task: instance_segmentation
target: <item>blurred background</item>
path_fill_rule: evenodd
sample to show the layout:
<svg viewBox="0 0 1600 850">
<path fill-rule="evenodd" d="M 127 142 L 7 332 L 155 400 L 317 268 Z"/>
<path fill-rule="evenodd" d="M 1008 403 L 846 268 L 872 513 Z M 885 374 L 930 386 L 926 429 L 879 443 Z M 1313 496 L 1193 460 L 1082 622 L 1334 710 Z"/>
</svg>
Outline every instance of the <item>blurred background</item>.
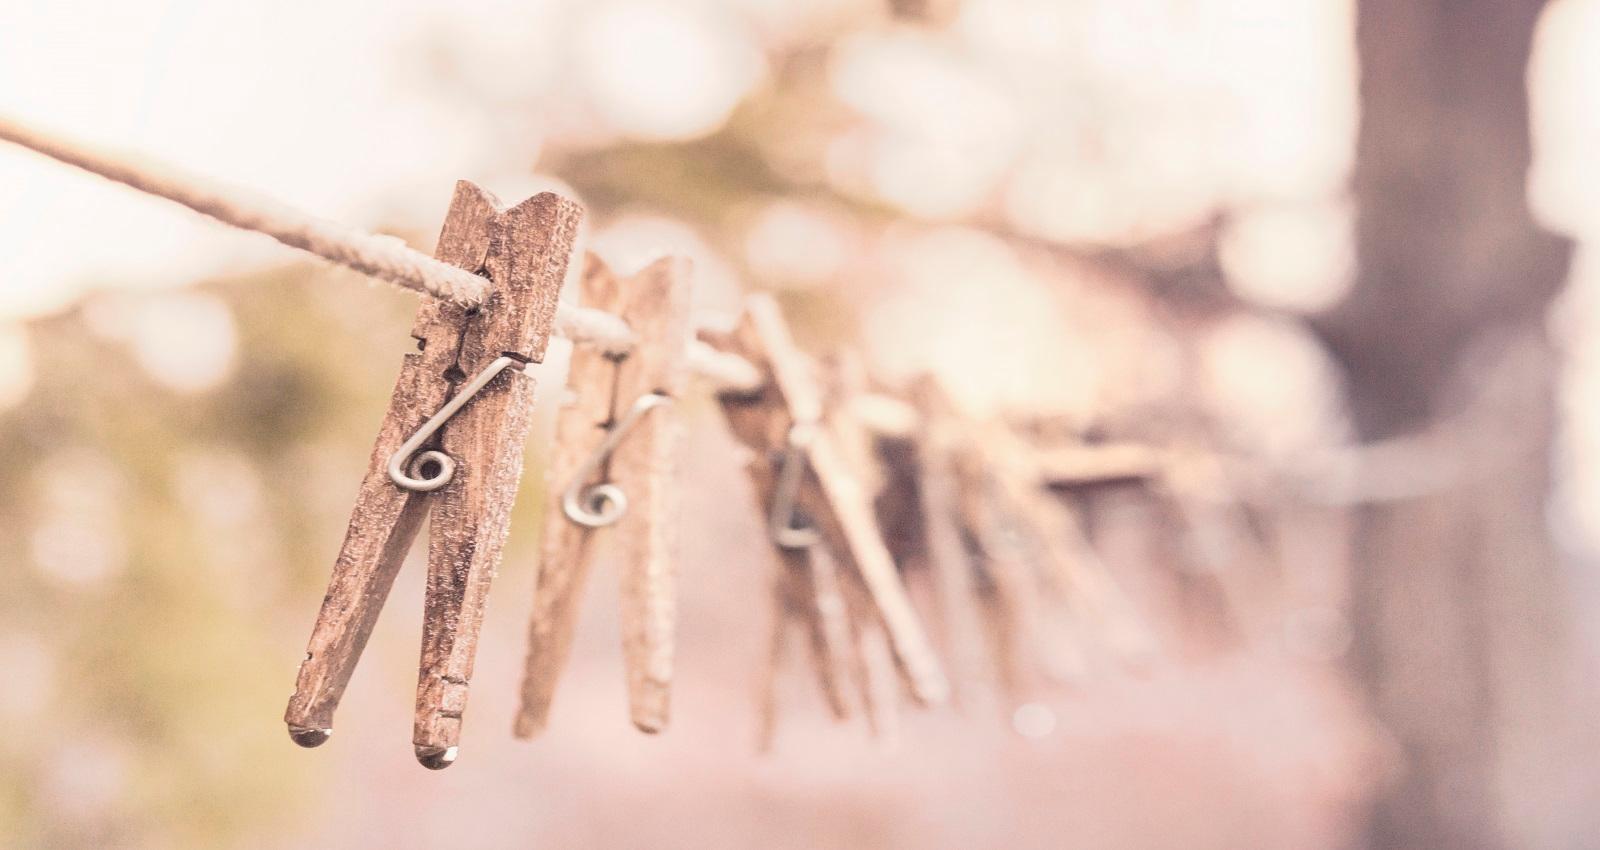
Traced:
<svg viewBox="0 0 1600 850">
<path fill-rule="evenodd" d="M 731 314 L 744 291 L 777 292 L 810 351 L 853 345 L 885 386 L 931 369 L 971 411 L 1027 424 L 1053 441 L 1134 440 L 1207 457 L 1158 493 L 1136 485 L 1069 493 L 1066 504 L 1158 638 L 1158 655 L 1136 669 L 1105 667 L 1014 698 L 976 681 L 956 708 L 908 713 L 894 737 L 831 721 L 799 665 L 779 677 L 779 727 L 770 753 L 756 751 L 772 564 L 753 497 L 710 397 L 690 401 L 675 724 L 653 739 L 626 723 L 612 564 L 600 564 L 547 736 L 529 745 L 509 736 L 535 568 L 553 393 L 546 392 L 511 540 L 489 607 L 459 764 L 440 774 L 416 766 L 409 741 L 424 564 L 415 556 L 402 573 L 325 748 L 294 748 L 279 719 L 408 336 L 416 298 L 6 145 L 0 153 L 0 717 L 0 845 L 20 847 L 576 847 L 1586 848 L 1600 845 L 1600 735 L 1596 734 L 1600 524 L 1600 129 L 1600 0 L 657 0 L 218 4 L 179 0 L 0 4 L 0 115 L 171 162 L 430 250 L 456 178 L 470 178 L 511 201 L 548 187 L 579 197 L 589 210 L 583 244 L 626 273 L 667 252 L 692 256 L 703 313 Z M 566 354 L 555 345 L 540 386 L 559 382 Z"/>
</svg>

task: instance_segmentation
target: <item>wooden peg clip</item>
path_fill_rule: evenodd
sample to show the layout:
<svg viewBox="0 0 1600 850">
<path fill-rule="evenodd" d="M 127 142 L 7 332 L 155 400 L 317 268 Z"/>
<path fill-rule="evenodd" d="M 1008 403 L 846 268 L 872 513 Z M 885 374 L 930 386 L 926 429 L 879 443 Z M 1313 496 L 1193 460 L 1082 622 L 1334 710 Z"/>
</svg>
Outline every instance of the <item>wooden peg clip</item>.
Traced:
<svg viewBox="0 0 1600 850">
<path fill-rule="evenodd" d="M 991 473 L 953 399 L 933 375 L 922 375 L 911 383 L 907 392 L 924 425 L 915 437 L 916 469 L 914 498 L 923 515 L 921 546 L 935 590 L 949 654 L 959 670 L 972 678 L 980 678 L 974 648 L 986 645 L 996 688 L 1006 702 L 1019 702 L 1033 688 L 1031 670 L 1023 662 L 1025 651 L 1037 642 L 1037 593 L 1027 585 L 1027 570 L 1022 554 L 998 516 Z"/>
<path fill-rule="evenodd" d="M 806 550 L 813 544 L 824 546 L 841 570 L 841 588 L 858 581 L 871 621 L 885 633 L 894 664 L 913 699 L 924 706 L 944 702 L 949 685 L 882 538 L 869 493 L 825 422 L 822 391 L 812 363 L 794 344 L 777 304 L 768 296 L 751 296 L 741 323 L 729 336 L 706 335 L 713 347 L 743 356 L 766 374 L 767 381 L 755 391 L 729 390 L 718 396 L 733 435 L 755 453 L 749 469 L 779 557 L 789 571 L 809 572 L 812 563 Z M 804 528 L 794 527 L 797 517 Z"/>
<path fill-rule="evenodd" d="M 1037 454 L 1006 422 L 981 419 L 963 410 L 936 381 L 925 381 L 921 387 L 921 403 L 936 411 L 952 428 L 955 469 L 963 493 L 961 515 L 987 580 L 993 583 L 994 599 L 985 603 L 996 622 L 1012 621 L 1013 630 L 1030 638 L 1042 659 L 1041 667 L 1049 678 L 1072 678 L 1082 674 L 1087 661 L 1083 650 L 1090 637 L 1120 659 L 1139 665 L 1154 652 L 1153 638 L 1142 618 L 1137 614 L 1069 508 L 1053 499 Z M 1014 682 L 1024 679 L 1022 666 L 1014 659 L 1007 661 Z"/>
<path fill-rule="evenodd" d="M 1156 649 L 1153 635 L 1095 549 L 1075 512 L 1051 497 L 1033 451 L 1010 427 L 1000 422 L 977 423 L 977 441 L 986 467 L 992 471 L 999 508 L 1031 554 L 1045 596 L 1059 602 L 1074 625 L 1066 627 L 1068 632 L 1086 628 L 1093 631 L 1099 641 L 1119 659 L 1138 667 L 1148 660 Z"/>
<path fill-rule="evenodd" d="M 459 181 L 436 250 L 437 258 L 491 279 L 490 294 L 481 308 L 471 310 L 430 298 L 418 310 L 412 332 L 420 350 L 406 355 L 284 718 L 292 738 L 304 746 L 318 746 L 332 733 L 332 717 L 423 517 L 432 509 L 423 631 L 413 742 L 418 761 L 439 770 L 455 760 L 486 594 L 501 557 L 520 475 L 535 386 L 522 367 L 543 360 L 581 211 L 577 203 L 545 192 L 507 209 L 478 185 Z"/>
<path fill-rule="evenodd" d="M 927 374 L 912 383 L 908 393 L 924 424 L 916 439 L 919 501 L 926 512 L 924 545 L 939 580 L 940 611 L 962 613 L 959 588 L 970 594 L 989 646 L 999 692 L 1009 702 L 1030 698 L 1043 679 L 1074 680 L 1087 671 L 1090 644 L 1110 650 L 1120 661 L 1142 663 L 1155 649 L 1143 619 L 1134 611 L 1069 509 L 1050 497 L 1052 480 L 1032 449 L 1004 422 L 978 419 L 962 409 L 936 378 Z M 953 641 L 958 648 L 971 641 Z"/>
<path fill-rule="evenodd" d="M 556 452 L 548 468 L 550 492 L 519 712 L 513 730 L 518 737 L 530 738 L 545 729 L 558 678 L 569 656 L 580 597 L 601 527 L 608 526 L 621 554 L 621 623 L 632 723 L 643 732 L 656 733 L 668 724 L 673 658 L 679 496 L 675 473 L 682 444 L 682 428 L 671 402 L 681 397 L 687 374 L 686 352 L 690 336 L 691 267 L 685 258 L 662 258 L 632 277 L 620 280 L 593 254 L 587 257 L 581 292 L 584 305 L 621 315 L 635 332 L 636 345 L 622 358 L 587 349 L 574 350 L 568 383 L 575 396 L 558 418 Z"/>
</svg>

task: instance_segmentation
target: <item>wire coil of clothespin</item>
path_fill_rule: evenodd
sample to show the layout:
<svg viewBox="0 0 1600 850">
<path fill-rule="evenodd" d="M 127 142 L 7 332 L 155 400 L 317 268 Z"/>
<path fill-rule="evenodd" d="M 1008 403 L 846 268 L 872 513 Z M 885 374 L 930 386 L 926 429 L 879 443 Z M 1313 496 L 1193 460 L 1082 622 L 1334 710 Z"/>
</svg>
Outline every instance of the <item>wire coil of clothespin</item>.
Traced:
<svg viewBox="0 0 1600 850">
<path fill-rule="evenodd" d="M 440 450 L 417 451 L 429 440 L 473 397 L 503 371 L 523 365 L 520 360 L 507 356 L 500 356 L 484 369 L 449 400 L 409 438 L 390 458 L 386 467 L 389 477 L 398 487 L 415 492 L 430 492 L 446 486 L 453 477 L 456 465 L 454 459 Z M 430 463 L 436 466 L 432 476 L 425 475 Z"/>
<path fill-rule="evenodd" d="M 797 524 L 799 491 L 808 465 L 808 449 L 815 436 L 817 425 L 809 421 L 792 425 L 787 434 L 787 442 L 774 491 L 774 496 L 769 515 L 769 530 L 776 545 L 786 549 L 808 549 L 821 541 L 821 535 L 813 526 Z"/>
<path fill-rule="evenodd" d="M 630 429 L 653 409 L 672 403 L 671 397 L 658 393 L 650 393 L 639 397 L 622 418 L 610 427 L 604 440 L 584 462 L 562 495 L 562 506 L 566 517 L 573 522 L 591 528 L 598 528 L 613 524 L 627 512 L 628 500 L 625 490 L 613 483 L 607 482 L 585 485 L 601 468 Z"/>
</svg>

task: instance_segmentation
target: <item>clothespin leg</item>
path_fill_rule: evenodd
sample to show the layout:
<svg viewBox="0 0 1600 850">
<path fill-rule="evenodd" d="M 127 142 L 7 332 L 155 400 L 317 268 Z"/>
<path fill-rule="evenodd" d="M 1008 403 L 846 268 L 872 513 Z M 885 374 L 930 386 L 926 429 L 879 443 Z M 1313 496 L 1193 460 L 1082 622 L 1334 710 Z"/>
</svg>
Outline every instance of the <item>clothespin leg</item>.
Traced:
<svg viewBox="0 0 1600 850">
<path fill-rule="evenodd" d="M 847 607 L 840 589 L 841 583 L 836 563 L 816 546 L 805 551 L 784 550 L 780 558 L 782 569 L 794 578 L 794 592 L 799 596 L 798 605 L 808 632 L 813 662 L 825 701 L 836 719 L 845 720 L 851 715 L 852 705 L 846 694 L 844 676 L 849 667 L 851 636 Z"/>
<path fill-rule="evenodd" d="M 759 682 L 757 697 L 757 713 L 758 721 L 756 741 L 757 751 L 763 753 L 771 752 L 775 742 L 778 721 L 780 681 L 788 652 L 791 631 L 797 618 L 778 594 L 774 594 L 774 603 L 772 607 L 772 624 L 769 633 L 767 650 Z"/>
<path fill-rule="evenodd" d="M 676 404 L 665 404 L 638 422 L 614 450 L 610 479 L 627 493 L 631 506 L 616 528 L 620 558 L 620 620 L 632 723 L 644 733 L 662 731 L 669 721 L 676 625 L 676 581 L 679 557 L 679 511 L 683 482 L 678 479 L 685 434 Z M 680 399 L 687 382 L 687 349 L 691 338 L 692 266 L 687 259 L 665 256 L 621 284 L 615 309 L 635 331 L 637 346 L 618 366 L 613 420 L 620 420 L 625 408 L 648 394 Z"/>
<path fill-rule="evenodd" d="M 556 432 L 559 446 L 565 447 L 576 441 L 583 441 L 576 451 L 557 451 L 548 469 L 547 506 L 519 706 L 514 725 L 514 736 L 525 739 L 535 737 L 546 728 L 559 676 L 566 663 L 575 632 L 578 603 L 589 573 L 594 537 L 591 529 L 572 522 L 564 515 L 559 495 L 578 471 L 587 448 L 598 443 L 599 435 L 592 416 L 577 406 L 561 411 Z M 584 380 L 575 373 L 570 380 Z"/>
<path fill-rule="evenodd" d="M 985 556 L 981 556 L 972 563 L 974 594 L 977 600 L 993 670 L 996 688 L 1005 704 L 1012 705 L 1021 702 L 1024 686 L 1020 656 L 1022 649 L 1020 638 L 1026 631 L 1024 619 L 1020 612 L 1014 565 L 996 562 Z"/>
<path fill-rule="evenodd" d="M 415 494 L 393 494 L 386 478 L 372 487 L 364 484 L 355 509 L 360 517 L 393 517 L 386 522 L 390 532 L 378 539 L 360 537 L 353 525 L 338 559 L 284 718 L 291 738 L 301 746 L 314 747 L 326 742 L 333 732 L 333 716 L 426 511 L 426 503 Z"/>
<path fill-rule="evenodd" d="M 870 504 L 842 460 L 826 441 L 818 440 L 809 453 L 815 484 L 803 489 L 802 501 L 814 516 L 831 550 L 840 553 L 860 578 L 887 635 L 898 666 L 914 699 L 921 705 L 940 705 L 949 696 L 949 682 L 878 531 Z"/>
<path fill-rule="evenodd" d="M 546 728 L 559 677 L 566 664 L 575 633 L 580 597 L 586 584 L 597 539 L 596 529 L 576 522 L 566 514 L 564 494 L 604 442 L 613 411 L 617 362 L 590 349 L 573 349 L 566 381 L 569 398 L 558 413 L 554 445 L 546 469 L 546 506 L 519 708 L 514 721 L 514 736 L 524 739 L 535 737 Z M 580 285 L 582 302 L 597 309 L 615 298 L 617 279 L 597 256 L 587 254 Z M 597 484 L 601 469 L 580 484 Z"/>
<path fill-rule="evenodd" d="M 481 402 L 462 410 L 459 433 L 477 431 L 496 433 L 519 449 L 514 454 L 498 451 L 478 437 L 446 438 L 444 451 L 457 459 L 457 475 L 440 494 L 430 529 L 429 565 L 424 604 L 424 624 L 413 742 L 419 762 L 438 770 L 455 760 L 485 601 L 509 528 L 509 515 L 521 470 L 520 448 L 527 436 L 535 381 L 517 369 L 501 375 L 487 390 Z"/>
<path fill-rule="evenodd" d="M 893 653 L 870 596 L 858 575 L 847 575 L 842 582 L 845 607 L 849 613 L 850 669 L 860 696 L 869 732 L 888 749 L 897 743 L 899 726 L 898 703 L 899 685 Z"/>
<path fill-rule="evenodd" d="M 429 564 L 413 740 L 418 761 L 435 770 L 454 762 L 486 597 L 509 531 L 510 517 L 521 475 L 523 447 L 528 433 L 535 390 L 533 378 L 519 369 L 503 371 L 462 409 L 444 432 L 441 449 L 457 462 L 455 477 L 438 493 L 430 528 Z M 494 287 L 489 301 L 463 341 L 457 360 L 469 375 L 504 355 L 526 362 L 541 362 L 552 330 L 561 284 L 582 210 L 573 202 L 544 192 L 494 216 L 489 223 L 491 239 L 485 266 Z"/>
<path fill-rule="evenodd" d="M 918 447 L 921 470 L 918 486 L 925 527 L 930 576 L 943 633 L 943 651 L 952 669 L 952 702 L 962 700 L 959 682 L 980 679 L 985 665 L 983 643 L 985 613 L 980 568 L 970 543 L 971 533 L 964 535 L 959 515 L 958 479 L 951 471 L 946 448 L 929 439 Z"/>
<path fill-rule="evenodd" d="M 845 675 L 848 665 L 849 626 L 835 566 L 825 554 L 809 550 L 779 549 L 773 588 L 773 624 L 766 667 L 763 676 L 759 707 L 758 751 L 770 752 L 776 731 L 780 680 L 792 632 L 799 629 L 805 633 L 812 663 L 825 704 L 836 720 L 845 720 L 851 715 L 851 704 L 846 695 Z"/>
<path fill-rule="evenodd" d="M 620 616 L 632 723 L 643 732 L 654 733 L 664 729 L 669 719 L 676 623 L 677 521 L 677 456 L 681 430 L 672 411 L 663 411 L 655 428 L 619 449 L 617 465 L 621 467 L 637 458 L 650 470 L 633 496 L 633 508 L 658 520 L 621 539 Z"/>
</svg>

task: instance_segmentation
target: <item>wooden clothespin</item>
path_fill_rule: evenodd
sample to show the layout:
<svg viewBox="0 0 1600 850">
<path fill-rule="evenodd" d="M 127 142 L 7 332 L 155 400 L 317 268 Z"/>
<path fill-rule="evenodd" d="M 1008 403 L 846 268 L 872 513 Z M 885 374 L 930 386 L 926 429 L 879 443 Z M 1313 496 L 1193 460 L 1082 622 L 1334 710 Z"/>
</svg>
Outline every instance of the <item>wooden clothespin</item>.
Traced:
<svg viewBox="0 0 1600 850">
<path fill-rule="evenodd" d="M 1056 635 L 1044 645 L 1059 649 L 1082 644 L 1090 637 L 1124 661 L 1140 664 L 1155 651 L 1154 639 L 1142 617 L 1138 614 L 1091 543 L 1076 514 L 1068 506 L 1051 498 L 1035 452 L 1004 421 L 967 419 L 973 435 L 971 443 L 992 485 L 996 519 L 1019 543 L 1043 599 L 1049 600 L 1064 617 L 1049 617 L 1050 611 L 1042 608 L 1037 621 L 1042 631 Z M 1059 674 L 1074 675 L 1085 663 L 1079 648 L 1071 656 L 1060 655 L 1048 665 Z"/>
<path fill-rule="evenodd" d="M 542 361 L 552 327 L 561 285 L 582 212 L 577 203 L 546 192 L 505 210 L 490 193 L 467 181 L 459 181 L 437 245 L 437 258 L 488 277 L 493 284 L 482 308 L 469 309 L 427 298 L 418 311 L 412 331 L 420 350 L 406 356 L 284 718 L 292 738 L 303 746 L 318 746 L 332 733 L 332 717 L 423 517 L 432 509 L 423 634 L 413 741 L 418 761 L 439 770 L 455 760 L 486 593 L 500 560 L 519 479 L 535 387 L 524 366 Z"/>
<path fill-rule="evenodd" d="M 1048 474 L 1032 449 L 1003 422 L 979 419 L 964 411 L 932 375 L 915 381 L 909 393 L 924 419 L 919 439 L 921 502 L 927 507 L 927 530 L 947 610 L 959 611 L 958 596 L 946 589 L 964 584 L 969 588 L 989 643 L 1001 695 L 1017 702 L 1038 687 L 1041 679 L 1073 679 L 1087 670 L 1087 648 L 1101 645 L 1123 659 L 1141 660 L 1153 650 L 1150 635 L 1067 507 L 1050 498 Z M 1090 468 L 1099 482 L 1107 468 L 1120 478 L 1129 466 Z M 960 546 L 933 540 L 959 538 Z"/>
<path fill-rule="evenodd" d="M 632 723 L 643 732 L 655 733 L 667 726 L 672 673 L 679 496 L 675 477 L 683 431 L 670 403 L 681 397 L 687 374 L 686 352 L 690 336 L 691 266 L 685 258 L 662 258 L 632 277 L 620 280 L 593 254 L 587 257 L 581 292 L 585 305 L 621 315 L 635 332 L 635 347 L 622 358 L 587 349 L 574 350 L 568 383 L 575 397 L 559 416 L 556 452 L 548 467 L 550 491 L 520 707 L 513 730 L 518 737 L 529 738 L 545 729 L 558 678 L 567 660 L 575 629 L 578 604 L 600 529 L 610 525 L 622 559 L 621 619 Z"/>
<path fill-rule="evenodd" d="M 718 397 L 734 437 L 754 451 L 750 472 L 768 521 L 773 544 L 788 573 L 808 574 L 814 565 L 807 550 L 820 544 L 839 565 L 842 588 L 855 583 L 871 613 L 865 618 L 883 630 L 900 676 L 915 702 L 926 705 L 941 703 L 948 695 L 948 683 L 881 537 L 870 495 L 824 421 L 823 395 L 812 363 L 796 348 L 776 303 L 767 296 L 752 296 L 739 327 L 728 336 L 706 335 L 712 346 L 744 357 L 766 373 L 767 381 L 756 391 L 724 391 Z"/>
<path fill-rule="evenodd" d="M 954 401 L 935 376 L 925 374 L 912 382 L 907 392 L 923 423 L 915 439 L 917 460 L 915 501 L 923 516 L 921 550 L 927 559 L 950 655 L 960 670 L 970 674 L 979 667 L 970 647 L 986 644 L 997 690 L 1007 702 L 1018 702 L 1033 687 L 1031 669 L 1022 659 L 1041 639 L 1038 633 L 1038 592 L 1029 585 L 1029 569 L 1014 536 L 1001 520 L 991 471 L 975 442 L 975 435 Z M 971 638 L 981 633 L 982 643 Z"/>
</svg>

